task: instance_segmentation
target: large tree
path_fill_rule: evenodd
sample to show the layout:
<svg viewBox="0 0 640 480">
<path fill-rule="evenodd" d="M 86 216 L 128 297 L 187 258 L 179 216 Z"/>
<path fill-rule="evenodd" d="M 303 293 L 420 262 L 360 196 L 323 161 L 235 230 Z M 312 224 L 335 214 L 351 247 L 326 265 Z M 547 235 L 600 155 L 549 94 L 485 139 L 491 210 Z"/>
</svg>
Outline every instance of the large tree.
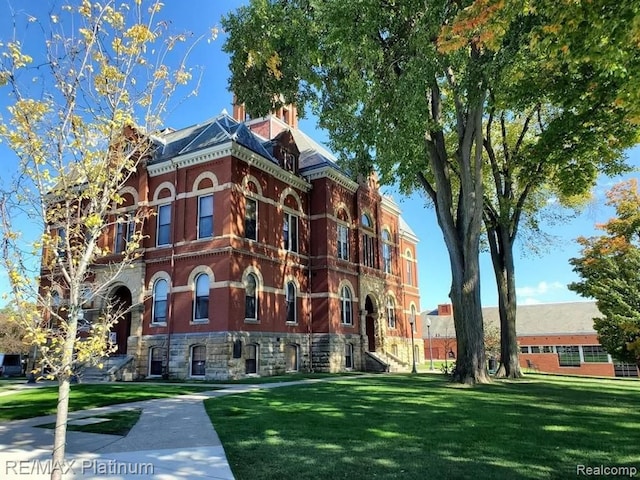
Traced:
<svg viewBox="0 0 640 480">
<path fill-rule="evenodd" d="M 458 380 L 483 382 L 482 327 L 479 298 L 478 241 L 482 218 L 485 223 L 498 287 L 502 332 L 501 375 L 519 376 L 515 327 L 515 286 L 513 246 L 523 215 L 531 225 L 552 193 L 562 199 L 586 193 L 601 166 L 616 172 L 622 147 L 630 144 L 631 130 L 621 102 L 624 80 L 611 72 L 611 62 L 596 70 L 589 57 L 593 49 L 576 30 L 575 21 L 562 23 L 568 14 L 582 16 L 582 6 L 569 5 L 564 10 L 551 3 L 500 2 L 485 0 L 454 2 L 381 1 L 335 2 L 255 0 L 227 19 L 225 26 L 231 34 L 225 48 L 233 55 L 231 87 L 252 113 L 263 114 L 284 102 L 295 102 L 301 107 L 311 105 L 331 139 L 331 144 L 359 174 L 377 168 L 384 182 L 398 181 L 402 190 L 421 189 L 433 203 L 451 260 L 452 278 L 451 297 L 460 352 Z M 632 3 L 627 2 L 623 14 L 599 22 L 598 33 L 632 15 Z M 627 55 L 612 64 L 618 68 L 632 65 Z M 602 6 L 587 7 L 590 14 Z"/>
<path fill-rule="evenodd" d="M 0 84 L 13 102 L 0 120 L 0 136 L 17 157 L 18 170 L 12 181 L 4 183 L 0 198 L 0 216 L 3 230 L 2 259 L 10 281 L 15 320 L 23 327 L 28 341 L 38 349 L 42 364 L 58 382 L 58 399 L 51 478 L 61 478 L 64 467 L 66 426 L 71 378 L 80 364 L 91 361 L 111 351 L 108 334 L 110 326 L 122 316 L 122 310 L 108 302 L 108 287 L 137 256 L 145 208 L 126 218 L 116 213 L 123 199 L 121 191 L 137 170 L 139 163 L 151 155 L 153 132 L 158 128 L 166 106 L 177 88 L 192 77 L 184 62 L 191 43 L 185 44 L 185 34 L 171 35 L 167 23 L 158 18 L 161 2 L 90 2 L 85 0 L 48 11 L 44 19 L 36 14 L 13 18 L 18 33 L 24 27 L 30 34 L 30 47 L 38 37 L 43 42 L 29 52 L 16 38 L 0 44 Z M 117 253 L 104 240 L 104 235 L 127 224 L 127 244 Z M 105 303 L 100 316 L 87 325 L 82 312 L 87 302 Z M 34 241 L 23 229 L 26 224 L 42 232 Z M 39 275 L 33 276 L 34 264 L 39 264 Z"/>
<path fill-rule="evenodd" d="M 322 126 L 330 132 L 332 148 L 348 159 L 353 173 L 368 173 L 376 166 L 384 182 L 397 177 L 404 188 L 419 188 L 431 199 L 448 249 L 452 275 L 450 295 L 453 306 L 458 348 L 456 380 L 468 383 L 487 381 L 480 296 L 479 253 L 483 204 L 482 171 L 482 122 L 488 89 L 486 71 L 495 53 L 480 40 L 471 39 L 461 48 L 446 51 L 440 50 L 439 37 L 443 27 L 454 20 L 466 5 L 437 1 L 426 4 L 420 1 L 391 2 L 372 0 L 358 2 L 330 1 L 280 1 L 256 0 L 227 18 L 222 24 L 230 34 L 225 47 L 231 54 L 231 88 L 251 114 L 265 114 L 281 103 L 295 102 L 302 111 L 307 106 L 315 107 Z"/>
<path fill-rule="evenodd" d="M 484 220 L 497 284 L 501 326 L 501 364 L 497 376 L 519 377 L 516 314 L 514 243 L 522 226 L 533 232 L 537 242 L 541 216 L 551 203 L 574 207 L 587 197 L 599 173 L 614 175 L 625 171 L 623 151 L 637 141 L 638 105 L 630 100 L 629 92 L 636 91 L 640 81 L 640 52 L 619 47 L 636 42 L 639 30 L 637 2 L 602 0 L 594 2 L 535 2 L 530 10 L 517 13 L 515 19 L 521 26 L 505 35 L 497 60 L 499 67 L 491 84 L 484 140 L 487 164 Z"/>
<path fill-rule="evenodd" d="M 612 356 L 621 361 L 635 363 L 640 369 L 640 278 L 638 274 L 640 270 L 640 197 L 636 179 L 616 185 L 608 194 L 608 205 L 615 207 L 616 216 L 597 228 L 603 231 L 602 235 L 587 238 L 581 237 L 577 240 L 582 247 L 581 256 L 570 260 L 575 272 L 581 277 L 580 281 L 570 284 L 569 288 L 586 297 L 595 299 L 599 310 L 604 317 L 594 318 L 594 325 L 601 343 Z"/>
</svg>

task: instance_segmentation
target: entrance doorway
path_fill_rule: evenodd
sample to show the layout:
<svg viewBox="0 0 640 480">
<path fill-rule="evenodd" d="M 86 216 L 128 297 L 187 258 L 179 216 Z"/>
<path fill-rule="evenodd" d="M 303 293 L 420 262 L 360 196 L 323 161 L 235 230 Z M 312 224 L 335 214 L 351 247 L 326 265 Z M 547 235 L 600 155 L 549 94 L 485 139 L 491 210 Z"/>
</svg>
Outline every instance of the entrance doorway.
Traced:
<svg viewBox="0 0 640 480">
<path fill-rule="evenodd" d="M 365 303 L 366 316 L 365 325 L 365 332 L 367 336 L 368 340 L 368 351 L 372 352 L 376 352 L 376 319 L 374 305 L 372 300 L 370 296 L 367 296 Z"/>
<path fill-rule="evenodd" d="M 110 333 L 111 340 L 116 344 L 117 348 L 114 354 L 119 355 L 123 355 L 127 353 L 127 341 L 131 331 L 131 314 L 132 298 L 130 290 L 124 286 L 120 286 L 112 293 L 111 300 L 115 310 L 120 312 L 123 311 L 127 312 L 118 320 L 118 322 L 111 326 Z"/>
</svg>

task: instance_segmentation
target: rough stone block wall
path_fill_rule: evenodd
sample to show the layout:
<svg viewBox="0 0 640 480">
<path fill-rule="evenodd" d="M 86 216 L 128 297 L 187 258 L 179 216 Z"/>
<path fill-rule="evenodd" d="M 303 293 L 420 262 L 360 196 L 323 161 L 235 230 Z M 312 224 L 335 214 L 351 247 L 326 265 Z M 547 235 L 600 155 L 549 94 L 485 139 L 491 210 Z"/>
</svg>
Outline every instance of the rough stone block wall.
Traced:
<svg viewBox="0 0 640 480">
<path fill-rule="evenodd" d="M 353 370 L 358 369 L 362 362 L 361 355 L 361 337 L 358 335 L 326 334 L 314 334 L 312 347 L 313 365 L 314 371 L 335 373 L 346 371 L 345 362 L 345 345 L 349 342 L 353 347 L 353 356 L 352 360 Z"/>
</svg>

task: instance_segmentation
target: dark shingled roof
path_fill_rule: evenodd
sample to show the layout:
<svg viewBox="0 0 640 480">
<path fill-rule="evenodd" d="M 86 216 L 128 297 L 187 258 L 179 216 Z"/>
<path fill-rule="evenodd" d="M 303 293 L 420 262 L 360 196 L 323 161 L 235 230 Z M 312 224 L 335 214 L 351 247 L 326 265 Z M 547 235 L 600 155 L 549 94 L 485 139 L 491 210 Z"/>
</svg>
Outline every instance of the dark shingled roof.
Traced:
<svg viewBox="0 0 640 480">
<path fill-rule="evenodd" d="M 273 157 L 264 147 L 261 140 L 242 123 L 238 122 L 224 112 L 218 116 L 205 122 L 178 130 L 159 134 L 159 139 L 155 155 L 152 163 L 158 163 L 176 157 L 233 141 L 270 160 L 277 163 Z"/>
</svg>

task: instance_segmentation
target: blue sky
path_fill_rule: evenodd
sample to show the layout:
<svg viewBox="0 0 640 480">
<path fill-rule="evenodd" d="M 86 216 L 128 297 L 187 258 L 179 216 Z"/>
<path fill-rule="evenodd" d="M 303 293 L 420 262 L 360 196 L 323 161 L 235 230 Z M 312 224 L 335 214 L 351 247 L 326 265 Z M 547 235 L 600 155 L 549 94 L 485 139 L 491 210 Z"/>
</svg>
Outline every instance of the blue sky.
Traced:
<svg viewBox="0 0 640 480">
<path fill-rule="evenodd" d="M 583 235 L 587 236 L 595 233 L 594 224 L 606 221 L 613 212 L 603 205 L 604 192 L 620 179 L 601 178 L 594 190 L 594 201 L 581 215 L 557 225 L 546 227 L 546 231 L 554 236 L 555 240 L 543 254 L 534 256 L 519 249 L 516 255 L 516 284 L 519 303 L 540 303 L 584 300 L 567 289 L 567 284 L 578 279 L 567 261 L 580 253 L 574 238 Z M 422 310 L 435 308 L 439 303 L 447 303 L 450 284 L 449 260 L 433 209 L 426 207 L 424 199 L 417 195 L 408 198 L 394 195 L 402 210 L 403 216 L 421 240 L 418 246 L 419 278 Z M 180 103 L 168 113 L 166 125 L 179 128 L 211 118 L 224 110 L 231 111 L 231 93 L 226 89 L 229 73 L 227 56 L 222 51 L 225 33 L 221 31 L 219 37 L 213 43 L 201 42 L 195 47 L 189 65 L 202 68 L 202 78 L 198 96 Z M 187 1 L 167 0 L 161 16 L 169 22 L 172 31 L 191 31 L 196 36 L 207 33 L 211 27 L 220 26 L 221 16 L 246 2 L 238 0 L 191 0 Z M 29 2 L 0 0 L 0 43 L 12 37 L 11 10 L 21 17 L 28 13 L 38 16 L 46 15 L 47 2 Z M 490 259 L 486 252 L 481 257 L 482 305 L 492 306 L 497 304 L 497 296 Z M 6 182 L 16 167 L 15 156 L 0 144 L 0 181 Z M 307 118 L 300 121 L 300 128 L 320 142 L 326 139 L 326 133 L 317 130 L 315 119 Z M 629 163 L 636 167 L 640 166 L 640 147 L 628 151 Z M 7 91 L 0 88 L 0 114 L 6 114 Z M 18 38 L 29 45 L 33 35 L 27 31 L 17 31 Z M 0 271 L 0 295 L 7 291 L 6 273 Z M 25 237 L 39 234 L 25 225 L 23 233 Z M 391 187 L 383 187 L 384 192 L 394 192 Z M 6 300 L 0 299 L 1 306 Z"/>
</svg>

